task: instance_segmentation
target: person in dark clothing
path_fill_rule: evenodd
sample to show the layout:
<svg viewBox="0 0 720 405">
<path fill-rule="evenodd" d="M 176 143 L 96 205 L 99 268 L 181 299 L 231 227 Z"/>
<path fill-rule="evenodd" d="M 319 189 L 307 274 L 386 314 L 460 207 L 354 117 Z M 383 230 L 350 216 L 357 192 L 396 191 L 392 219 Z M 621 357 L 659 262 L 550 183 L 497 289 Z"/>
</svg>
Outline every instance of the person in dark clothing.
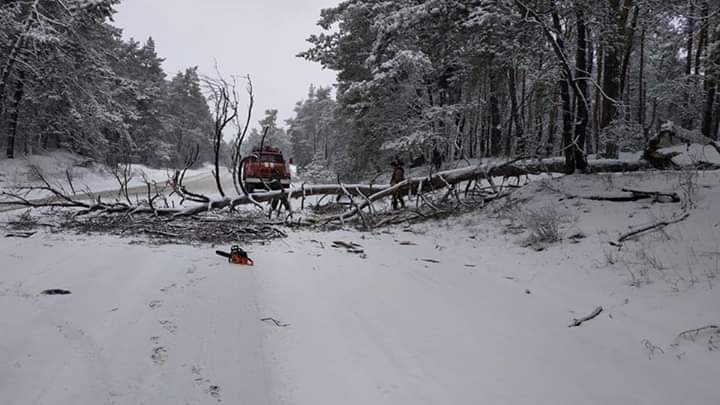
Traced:
<svg viewBox="0 0 720 405">
<path fill-rule="evenodd" d="M 434 146 L 432 153 L 431 161 L 434 166 L 436 171 L 439 171 L 441 167 L 442 161 L 442 156 L 440 152 L 437 147 L 438 146 Z"/>
<path fill-rule="evenodd" d="M 392 166 L 393 166 L 393 170 L 390 182 L 391 186 L 395 185 L 405 180 L 404 169 L 401 161 L 393 161 Z M 400 191 L 395 191 L 392 196 L 392 205 L 393 209 L 398 209 L 399 205 L 405 208 L 405 204 L 404 199 Z"/>
</svg>

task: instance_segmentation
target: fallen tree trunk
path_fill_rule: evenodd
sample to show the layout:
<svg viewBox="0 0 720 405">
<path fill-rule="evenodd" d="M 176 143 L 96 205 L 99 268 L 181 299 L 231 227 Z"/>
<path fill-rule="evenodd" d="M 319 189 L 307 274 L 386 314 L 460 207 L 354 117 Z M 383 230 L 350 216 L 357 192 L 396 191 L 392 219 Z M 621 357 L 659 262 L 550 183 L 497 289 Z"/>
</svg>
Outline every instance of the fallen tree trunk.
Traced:
<svg viewBox="0 0 720 405">
<path fill-rule="evenodd" d="M 387 187 L 367 197 L 366 201 L 356 207 L 337 217 L 325 218 L 325 220 L 337 219 L 343 221 L 352 217 L 375 201 L 391 196 L 395 193 L 407 194 L 417 190 L 436 190 L 451 186 L 467 181 L 476 181 L 482 179 L 486 179 L 492 183 L 492 178 L 499 177 L 503 178 L 552 173 L 564 173 L 565 163 L 563 159 L 556 158 L 543 161 L 519 161 L 493 165 L 487 164 L 440 172 L 428 177 L 420 177 L 410 178 L 393 186 Z M 628 172 L 653 169 L 653 165 L 644 160 L 632 161 L 610 160 L 597 160 L 588 162 L 589 171 L 606 173 L 615 172 Z M 719 169 L 720 166 L 712 165 L 712 169 Z"/>
<path fill-rule="evenodd" d="M 271 191 L 240 196 L 233 198 L 226 197 L 196 204 L 189 207 L 154 207 L 151 202 L 137 205 L 131 205 L 123 203 L 104 203 L 99 200 L 89 202 L 68 196 L 63 190 L 52 186 L 42 177 L 44 185 L 40 187 L 26 187 L 25 190 L 41 190 L 50 192 L 54 198 L 45 202 L 30 201 L 18 193 L 2 193 L 11 200 L 0 201 L 0 205 L 21 205 L 31 207 L 45 207 L 49 206 L 78 208 L 82 210 L 79 215 L 95 212 L 114 214 L 144 214 L 173 217 L 190 217 L 208 211 L 272 201 L 278 199 L 298 199 L 316 195 L 349 195 L 363 198 L 344 214 L 320 218 L 318 222 L 338 220 L 343 221 L 353 217 L 362 210 L 372 206 L 373 202 L 391 196 L 395 193 L 411 194 L 441 190 L 468 181 L 489 180 L 496 195 L 498 194 L 492 178 L 504 178 L 553 173 L 565 173 L 565 160 L 560 158 L 544 160 L 521 160 L 495 164 L 485 164 L 438 172 L 430 176 L 409 178 L 393 186 L 382 184 L 365 184 L 303 185 L 296 189 Z M 614 160 L 592 160 L 587 162 L 589 171 L 596 173 L 629 172 L 653 169 L 653 165 L 645 160 L 630 161 Z M 713 170 L 720 169 L 720 166 L 705 163 L 700 167 L 693 165 L 692 169 Z"/>
</svg>

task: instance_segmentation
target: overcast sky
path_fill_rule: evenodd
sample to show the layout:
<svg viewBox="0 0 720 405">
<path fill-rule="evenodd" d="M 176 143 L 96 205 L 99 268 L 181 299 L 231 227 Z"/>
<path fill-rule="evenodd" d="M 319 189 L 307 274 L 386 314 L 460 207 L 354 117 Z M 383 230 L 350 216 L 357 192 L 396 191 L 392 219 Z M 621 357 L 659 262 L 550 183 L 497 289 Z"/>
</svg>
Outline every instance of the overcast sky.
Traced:
<svg viewBox="0 0 720 405">
<path fill-rule="evenodd" d="M 306 61 L 295 56 L 310 45 L 304 40 L 311 34 L 320 32 L 316 25 L 321 9 L 336 6 L 341 0 L 122 0 L 115 18 L 115 25 L 123 29 L 125 38 L 134 38 L 142 42 L 151 35 L 155 41 L 158 54 L 165 58 L 164 69 L 171 76 L 187 67 L 198 65 L 202 73 L 212 73 L 215 59 L 224 74 L 250 74 L 254 82 L 256 105 L 253 120 L 254 126 L 267 109 L 274 108 L 279 110 L 280 125 L 284 125 L 284 120 L 292 116 L 292 110 L 296 102 L 306 97 L 310 83 L 327 86 L 335 83 L 335 72 L 321 69 L 319 64 Z"/>
</svg>

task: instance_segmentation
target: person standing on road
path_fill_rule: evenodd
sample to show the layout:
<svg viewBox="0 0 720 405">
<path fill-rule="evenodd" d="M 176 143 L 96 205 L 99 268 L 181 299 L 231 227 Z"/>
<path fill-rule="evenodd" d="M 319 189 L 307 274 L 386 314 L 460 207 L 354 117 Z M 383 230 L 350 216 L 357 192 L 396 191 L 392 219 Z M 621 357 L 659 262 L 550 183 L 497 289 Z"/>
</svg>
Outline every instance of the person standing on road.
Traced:
<svg viewBox="0 0 720 405">
<path fill-rule="evenodd" d="M 404 169 L 401 161 L 397 160 L 392 161 L 393 170 L 390 183 L 392 187 L 393 186 L 405 180 Z M 395 211 L 400 206 L 405 209 L 405 203 L 401 191 L 394 191 L 392 197 L 392 206 Z"/>
</svg>

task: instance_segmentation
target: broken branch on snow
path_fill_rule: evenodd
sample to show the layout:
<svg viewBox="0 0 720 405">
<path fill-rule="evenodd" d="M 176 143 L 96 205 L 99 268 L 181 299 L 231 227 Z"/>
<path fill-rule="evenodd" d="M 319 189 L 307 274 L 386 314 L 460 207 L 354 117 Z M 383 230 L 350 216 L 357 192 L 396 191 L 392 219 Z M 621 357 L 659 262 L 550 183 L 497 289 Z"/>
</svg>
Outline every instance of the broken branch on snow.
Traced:
<svg viewBox="0 0 720 405">
<path fill-rule="evenodd" d="M 579 326 L 585 322 L 586 322 L 593 319 L 599 315 L 603 310 L 602 306 L 598 306 L 593 312 L 586 316 L 581 318 L 574 318 L 568 327 L 575 327 Z"/>
<path fill-rule="evenodd" d="M 671 220 L 667 220 L 661 221 L 657 223 L 645 226 L 639 228 L 631 231 L 620 236 L 616 242 L 610 242 L 610 244 L 617 247 L 621 247 L 623 242 L 638 236 L 647 232 L 662 229 L 669 225 L 677 223 L 682 221 L 688 218 L 690 214 L 689 212 L 685 212 L 679 217 Z"/>
</svg>

